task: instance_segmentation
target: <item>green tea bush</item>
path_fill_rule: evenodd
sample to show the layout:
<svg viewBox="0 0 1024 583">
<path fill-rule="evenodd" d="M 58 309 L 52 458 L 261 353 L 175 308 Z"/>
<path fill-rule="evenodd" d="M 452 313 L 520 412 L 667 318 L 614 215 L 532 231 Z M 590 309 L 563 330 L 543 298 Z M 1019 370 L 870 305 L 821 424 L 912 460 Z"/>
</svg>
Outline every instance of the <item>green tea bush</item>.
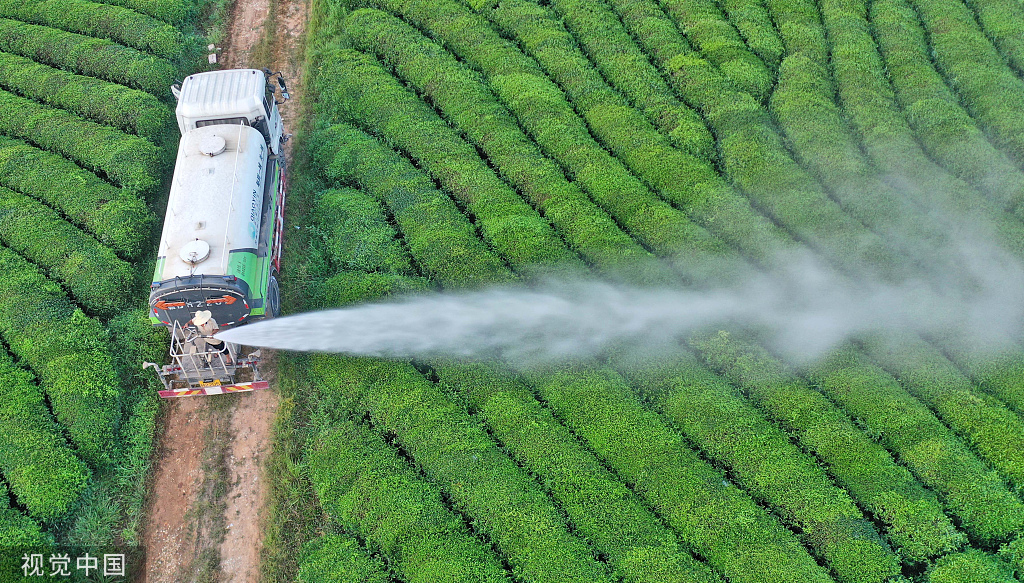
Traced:
<svg viewBox="0 0 1024 583">
<path fill-rule="evenodd" d="M 313 283 L 307 288 L 305 307 L 309 309 L 320 309 L 338 307 L 353 303 L 374 300 L 413 293 L 430 291 L 434 288 L 426 278 L 385 273 L 350 271 L 342 271 L 326 279 Z"/>
<path fill-rule="evenodd" d="M 587 197 L 578 184 L 567 180 L 559 166 L 544 155 L 516 124 L 512 115 L 471 71 L 457 63 L 454 57 L 411 27 L 392 16 L 374 9 L 359 9 L 351 13 L 340 25 L 345 39 L 361 50 L 371 51 L 396 70 L 397 75 L 428 96 L 436 107 L 483 151 L 507 180 L 528 196 L 571 247 L 585 259 L 599 268 L 614 269 L 636 265 L 650 259 L 650 254 L 629 238 L 603 210 Z"/>
<path fill-rule="evenodd" d="M 899 109 L 866 19 L 866 3 L 862 0 L 823 0 L 820 5 L 832 47 L 832 65 L 845 111 L 859 134 L 867 152 L 878 167 L 891 175 L 899 177 L 900 199 L 916 203 L 936 217 L 954 217 L 965 223 L 994 225 L 993 238 L 1009 250 L 1024 258 L 1024 226 L 967 184 L 947 173 L 930 159 Z M 956 270 L 961 268 L 945 249 L 955 248 L 949 243 L 937 245 L 918 236 L 901 236 L 905 240 L 915 240 L 918 248 L 933 253 L 922 262 L 931 265 L 943 265 L 942 269 Z M 901 229 L 904 222 L 917 223 L 935 222 L 932 232 L 950 229 L 942 220 L 936 221 L 913 211 L 921 217 L 909 220 L 902 211 L 891 222 Z M 1014 202 L 1003 200 L 1003 204 L 1013 206 Z"/>
<path fill-rule="evenodd" d="M 95 38 L 0 17 L 0 50 L 32 59 L 36 61 L 84 75 L 93 76 L 141 90 L 156 96 L 171 99 L 170 86 L 178 75 L 175 67 L 171 62 L 107 40 Z"/>
<path fill-rule="evenodd" d="M 147 192 L 156 187 L 163 170 L 160 149 L 146 139 L 86 120 L 62 110 L 52 108 L 4 91 L 0 91 L 0 130 L 9 136 L 24 139 L 42 148 L 56 152 L 91 170 L 102 173 L 117 185 L 135 192 Z"/>
<path fill-rule="evenodd" d="M 314 539 L 304 544 L 299 561 L 299 570 L 296 581 L 300 583 L 391 583 L 386 568 L 381 559 L 367 553 L 355 538 L 346 535 L 328 534 Z"/>
<path fill-rule="evenodd" d="M 168 24 L 129 9 L 83 0 L 0 0 L 0 16 L 51 27 L 98 38 L 105 38 L 133 48 L 155 54 L 161 57 L 172 59 L 180 55 L 184 44 L 182 32 Z"/>
<path fill-rule="evenodd" d="M 176 26 L 180 26 L 195 18 L 199 3 L 194 0 L 102 0 L 100 3 L 124 7 L 150 16 Z"/>
<path fill-rule="evenodd" d="M 956 175 L 980 188 L 994 198 L 1001 208 L 1015 209 L 1024 196 L 1024 175 L 1006 156 L 991 144 L 935 69 L 931 57 L 931 50 L 917 15 L 905 0 L 879 0 L 870 4 L 870 13 L 874 34 L 897 99 L 915 133 L 930 154 Z"/>
<path fill-rule="evenodd" d="M 690 44 L 656 2 L 649 0 L 613 0 L 609 4 L 623 24 L 656 66 L 671 56 L 691 53 L 693 50 Z M 651 41 L 657 39 L 656 43 Z"/>
<path fill-rule="evenodd" d="M 1024 574 L 1024 536 L 1002 546 L 998 552 L 998 556 L 1011 567 L 1018 578 Z"/>
<path fill-rule="evenodd" d="M 553 372 L 531 372 L 526 375 L 557 418 L 571 429 L 624 481 L 640 494 L 679 536 L 681 541 L 701 556 L 719 573 L 735 583 L 833 582 L 825 569 L 819 566 L 794 535 L 783 527 L 778 520 L 725 478 L 722 472 L 701 459 L 688 445 L 653 412 L 642 407 L 624 380 L 612 370 L 579 366 L 563 366 Z"/>
<path fill-rule="evenodd" d="M 146 307 L 123 311 L 106 323 L 111 335 L 112 346 L 116 347 L 115 360 L 120 369 L 126 385 L 130 385 L 140 378 L 153 374 L 151 370 L 145 371 L 140 367 L 143 362 L 161 363 L 167 355 L 169 348 L 169 335 L 164 327 L 153 326 L 149 318 L 150 309 Z"/>
<path fill-rule="evenodd" d="M 436 485 L 425 480 L 372 430 L 350 419 L 337 423 L 312 446 L 306 457 L 304 468 L 325 510 L 341 525 L 365 539 L 369 547 L 387 559 L 390 567 L 401 580 L 410 583 L 507 583 L 509 579 L 488 546 L 470 533 L 460 517 L 447 508 Z M 343 558 L 353 561 L 373 578 L 381 571 L 372 562 L 348 545 L 335 549 L 326 545 L 303 558 L 299 575 L 312 583 L 328 580 L 324 575 L 337 564 L 325 564 L 326 554 L 344 553 Z M 317 356 L 329 370 L 334 357 Z M 323 389 L 329 392 L 336 389 L 328 386 Z"/>
<path fill-rule="evenodd" d="M 866 340 L 863 345 L 872 359 L 896 378 L 912 394 L 923 402 L 968 443 L 988 462 L 1019 488 L 1024 487 L 1024 420 L 996 399 L 975 390 L 970 380 L 936 348 L 915 335 L 904 333 L 893 333 Z"/>
<path fill-rule="evenodd" d="M 349 270 L 404 275 L 412 275 L 414 271 L 407 253 L 397 236 L 397 232 L 388 222 L 380 203 L 370 195 L 356 189 L 344 187 L 321 191 L 316 197 L 312 214 L 317 230 L 322 236 L 322 244 L 331 265 L 337 270 Z"/>
<path fill-rule="evenodd" d="M 829 57 L 829 48 L 826 41 L 819 10 L 813 0 L 765 0 L 765 7 L 776 26 L 783 43 L 786 48 L 784 56 L 792 56 L 801 55 L 822 66 L 826 65 Z"/>
<path fill-rule="evenodd" d="M 943 353 L 962 370 L 967 373 L 973 382 L 986 393 L 999 399 L 1018 414 L 1024 415 L 1024 349 L 1018 344 L 1009 341 L 999 350 L 979 350 L 966 344 L 960 339 L 952 337 L 933 336 L 928 339 L 941 349 Z"/>
<path fill-rule="evenodd" d="M 49 277 L 65 284 L 73 297 L 87 310 L 100 316 L 109 317 L 126 307 L 132 295 L 134 272 L 130 264 L 118 258 L 114 252 L 66 221 L 54 210 L 30 197 L 0 186 L 0 241 L 47 271 Z"/>
<path fill-rule="evenodd" d="M 673 146 L 704 160 L 713 160 L 716 156 L 713 138 L 698 113 L 677 99 L 658 72 L 651 64 L 622 27 L 614 13 L 599 4 L 580 0 L 562 0 L 551 4 L 607 81 L 631 101 L 658 130 L 667 135 Z M 539 26 L 554 32 L 544 21 L 551 17 L 544 11 L 532 10 L 524 3 L 509 4 L 502 2 L 502 8 L 484 11 L 497 17 L 499 12 L 530 16 L 535 21 L 519 31 L 526 33 L 531 29 L 537 31 Z M 577 60 L 579 56 L 566 54 L 570 58 L 562 64 L 581 73 L 572 80 L 577 87 L 582 83 L 594 84 L 589 65 Z M 563 87 L 572 94 L 578 92 L 563 82 Z M 617 105 L 625 105 L 624 100 L 613 98 Z M 550 72 L 554 70 L 542 60 L 541 64 Z M 563 46 L 575 49 L 575 44 L 570 41 Z M 537 50 L 535 42 L 530 49 L 532 53 Z M 508 22 L 503 17 L 499 17 L 498 23 Z M 561 75 L 554 79 L 561 83 Z M 598 79 L 597 86 L 604 83 Z"/>
<path fill-rule="evenodd" d="M 1024 74 L 1024 37 L 1020 34 L 1024 29 L 1024 7 L 1020 3 L 1003 0 L 970 0 L 965 3 L 972 9 L 982 30 L 1017 74 Z"/>
<path fill-rule="evenodd" d="M 51 106 L 69 111 L 91 120 L 158 142 L 166 139 L 177 130 L 173 110 L 148 93 L 99 79 L 78 75 L 34 62 L 29 59 L 8 53 L 0 53 L 0 87 Z"/>
<path fill-rule="evenodd" d="M 52 419 L 46 405 L 43 394 L 30 373 L 18 367 L 4 348 L 0 346 L 0 421 L 4 429 L 0 434 L 0 470 L 20 504 L 26 508 L 29 514 L 39 520 L 48 521 L 62 517 L 74 508 L 89 479 L 89 470 L 67 445 L 60 428 Z"/>
<path fill-rule="evenodd" d="M 770 110 L 785 133 L 796 156 L 829 190 L 846 211 L 900 250 L 905 255 L 931 265 L 941 265 L 945 258 L 942 253 L 950 247 L 947 230 L 931 221 L 926 212 L 907 202 L 907 196 L 890 186 L 879 177 L 871 161 L 861 152 L 859 143 L 851 134 L 833 97 L 829 69 L 802 54 L 786 56 L 783 61 L 775 91 L 770 100 Z M 929 168 L 929 172 L 942 172 L 937 168 Z"/>
<path fill-rule="evenodd" d="M 562 24 L 548 9 L 524 0 L 504 0 L 499 8 L 487 13 L 501 28 L 517 38 L 528 53 L 535 58 L 564 90 L 600 141 L 662 197 L 684 210 L 692 220 L 747 255 L 761 261 L 768 261 L 783 239 L 772 223 L 752 209 L 749 202 L 730 188 L 709 163 L 673 148 L 670 142 L 608 85 L 576 45 L 572 37 Z M 597 47 L 598 39 L 608 39 L 615 15 L 591 0 L 578 0 L 582 6 L 575 6 L 575 12 L 593 15 L 593 22 L 577 22 L 578 33 L 589 41 L 590 51 L 606 60 L 623 52 L 618 49 L 607 51 Z M 622 30 L 625 42 L 629 36 Z"/>
<path fill-rule="evenodd" d="M 963 552 L 948 555 L 939 559 L 928 572 L 926 578 L 926 583 L 1012 583 L 1016 580 L 1013 576 L 1010 568 L 996 557 L 974 549 L 970 549 Z"/>
<path fill-rule="evenodd" d="M 854 424 L 848 416 L 820 393 L 812 389 L 762 348 L 721 332 L 693 337 L 690 342 L 710 367 L 741 389 L 749 400 L 794 437 L 805 450 L 812 452 L 823 462 L 831 475 L 877 520 L 886 525 L 892 539 L 909 548 L 909 554 L 919 559 L 922 554 L 933 554 L 960 541 L 934 494 L 923 487 L 904 466 L 898 464 L 888 452 Z M 927 551 L 913 541 L 920 536 L 927 546 Z"/>
<path fill-rule="evenodd" d="M 767 112 L 749 96 L 738 91 L 705 60 L 683 53 L 662 64 L 674 85 L 685 99 L 702 108 L 719 140 L 724 168 L 758 208 L 784 225 L 798 238 L 842 266 L 856 271 L 875 270 L 887 275 L 895 272 L 900 261 L 889 246 L 846 213 L 827 194 L 816 180 L 798 165 L 786 149 Z"/>
<path fill-rule="evenodd" d="M 683 353 L 657 362 L 622 357 L 616 361 L 616 367 L 648 403 L 678 427 L 687 438 L 714 461 L 728 468 L 733 480 L 758 500 L 766 504 L 787 523 L 799 527 L 808 546 L 827 562 L 840 581 L 883 581 L 900 572 L 900 560 L 884 541 L 847 492 L 833 484 L 817 460 L 792 443 L 789 435 L 773 424 L 735 388 L 700 364 L 691 353 Z M 905 558 L 919 562 L 954 549 L 966 542 L 947 519 L 937 524 L 927 521 L 892 521 L 885 524 L 892 541 Z"/>
<path fill-rule="evenodd" d="M 61 156 L 36 148 L 21 141 L 0 136 L 0 185 L 31 196 L 59 211 L 63 217 L 93 234 L 101 242 L 125 258 L 136 258 L 147 248 L 152 226 L 157 219 L 141 198 L 113 186 Z"/>
<path fill-rule="evenodd" d="M 402 233 L 411 255 L 425 275 L 446 287 L 472 286 L 479 283 L 512 279 L 512 275 L 501 261 L 477 236 L 473 226 L 445 193 L 438 190 L 430 179 L 403 157 L 352 126 L 337 124 L 320 130 L 309 139 L 314 161 L 327 178 L 338 183 L 355 183 L 389 209 Z"/>
<path fill-rule="evenodd" d="M 53 541 L 51 537 L 42 531 L 38 524 L 34 520 L 11 507 L 8 501 L 9 492 L 5 483 L 0 480 L 0 548 L 10 549 L 21 547 L 36 547 Z M 7 553 L 0 560 L 0 567 L 4 568 L 5 576 L 10 573 L 19 571 L 10 571 L 6 569 L 18 569 L 21 562 L 18 557 L 11 557 Z"/>
<path fill-rule="evenodd" d="M 65 427 L 79 455 L 94 467 L 107 467 L 111 460 L 111 445 L 116 443 L 116 425 L 120 415 L 122 389 L 117 376 L 110 352 L 107 333 L 100 324 L 73 306 L 57 283 L 47 279 L 36 267 L 5 247 L 0 246 L 0 297 L 7 299 L 0 303 L 0 336 L 16 356 L 34 372 L 47 395 L 58 422 Z"/>
<path fill-rule="evenodd" d="M 936 493 L 947 510 L 974 540 L 989 546 L 1007 540 L 1024 529 L 1024 505 L 1006 486 L 1004 480 L 971 452 L 969 448 L 932 414 L 926 406 L 906 392 L 892 376 L 869 362 L 868 358 L 847 346 L 832 353 L 823 361 L 808 368 L 804 373 L 813 386 L 859 422 L 862 428 L 895 454 L 922 483 Z M 939 542 L 942 538 L 922 536 L 928 531 L 919 524 L 920 545 L 932 540 Z M 958 541 L 955 535 L 948 535 L 947 544 Z"/>
<path fill-rule="evenodd" d="M 615 476 L 601 465 L 601 461 L 579 443 L 575 436 L 538 402 L 529 387 L 508 372 L 496 366 L 445 361 L 432 364 L 443 386 L 466 401 L 471 411 L 487 425 L 488 430 L 520 465 L 538 478 L 581 535 L 591 541 L 596 551 L 602 554 L 624 581 L 629 583 L 718 582 L 720 578 L 680 547 L 673 533 Z"/>
<path fill-rule="evenodd" d="M 736 28 L 750 49 L 772 70 L 777 70 L 786 51 L 783 41 L 775 27 L 772 18 L 760 0 L 721 0 L 720 5 L 727 15 L 729 20 Z"/>
<path fill-rule="evenodd" d="M 439 485 L 453 507 L 469 519 L 475 530 L 487 537 L 510 565 L 515 578 L 540 583 L 608 582 L 613 580 L 602 563 L 597 560 L 586 543 L 570 532 L 560 512 L 530 475 L 516 465 L 465 410 L 448 399 L 438 386 L 428 381 L 412 366 L 404 363 L 353 359 L 345 366 L 339 359 L 334 361 L 335 374 L 345 381 L 328 386 L 347 400 L 357 404 L 356 415 L 368 413 L 374 426 L 394 436 L 395 441 L 415 462 L 425 476 Z"/>
<path fill-rule="evenodd" d="M 738 88 L 762 102 L 769 96 L 772 86 L 772 77 L 765 65 L 743 42 L 736 30 L 713 0 L 661 0 L 661 5 L 702 56 L 711 63 Z"/>
<path fill-rule="evenodd" d="M 483 238 L 518 271 L 528 270 L 540 264 L 556 266 L 576 259 L 557 236 L 549 223 L 491 170 L 473 147 L 448 125 L 427 105 L 384 70 L 372 56 L 349 50 L 340 50 L 324 55 L 313 78 L 313 84 L 318 95 L 318 106 L 322 114 L 340 120 L 353 120 L 371 129 L 407 152 L 448 191 L 465 205 L 466 212 L 474 216 Z"/>
<path fill-rule="evenodd" d="M 759 211 L 775 220 L 797 238 L 840 265 L 856 270 L 878 270 L 885 274 L 895 273 L 899 261 L 891 249 L 876 235 L 869 232 L 831 200 L 816 180 L 800 167 L 788 152 L 769 115 L 750 95 L 740 91 L 710 63 L 689 51 L 684 38 L 652 0 L 612 0 L 612 4 L 631 33 L 669 78 L 671 86 L 687 103 L 701 111 L 717 138 L 723 170 Z"/>
<path fill-rule="evenodd" d="M 512 44 L 498 36 L 483 17 L 452 1 L 400 3 L 396 0 L 373 0 L 373 4 L 389 10 L 400 11 L 402 16 L 443 41 L 445 46 L 476 67 L 496 73 L 488 76 L 487 83 L 504 105 L 515 114 L 519 122 L 548 155 L 561 163 L 571 178 L 580 183 L 596 202 L 639 242 L 654 253 L 665 256 L 679 256 L 682 249 L 689 249 L 688 257 L 719 257 L 724 247 L 704 230 L 691 222 L 679 211 L 657 197 L 594 140 L 584 122 L 577 116 L 559 88 L 550 81 L 533 61 L 527 58 Z"/>
<path fill-rule="evenodd" d="M 911 4 L 920 16 L 926 30 L 932 57 L 939 70 L 958 94 L 972 117 L 981 124 L 987 135 L 1019 164 L 1024 163 L 1024 119 L 1013 112 L 1024 110 L 1024 81 L 1015 75 L 981 29 L 970 9 L 963 2 L 950 0 L 912 0 Z"/>
</svg>

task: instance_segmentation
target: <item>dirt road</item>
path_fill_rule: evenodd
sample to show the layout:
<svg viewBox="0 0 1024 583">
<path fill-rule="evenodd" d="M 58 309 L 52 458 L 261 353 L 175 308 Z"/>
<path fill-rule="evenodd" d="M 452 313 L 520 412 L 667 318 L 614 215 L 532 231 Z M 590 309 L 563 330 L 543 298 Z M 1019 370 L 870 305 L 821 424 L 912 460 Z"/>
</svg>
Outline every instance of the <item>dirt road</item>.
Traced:
<svg viewBox="0 0 1024 583">
<path fill-rule="evenodd" d="M 177 399 L 166 404 L 157 463 L 154 470 L 144 535 L 147 556 L 145 572 L 136 580 L 148 583 L 177 583 L 193 581 L 218 581 L 226 583 L 258 583 L 263 526 L 261 522 L 268 492 L 262 463 L 269 454 L 270 438 L 279 403 L 275 385 L 273 358 L 270 354 L 263 372 L 272 385 L 269 390 L 241 394 Z M 295 69 L 303 62 L 301 42 L 307 16 L 306 0 L 236 0 L 226 42 L 219 59 L 225 68 L 266 67 L 283 71 L 291 88 L 299 86 L 301 71 Z M 297 98 L 280 108 L 287 128 L 296 127 Z M 270 62 L 251 62 L 260 55 L 269 56 Z M 290 144 L 285 144 L 286 156 L 291 159 Z"/>
</svg>

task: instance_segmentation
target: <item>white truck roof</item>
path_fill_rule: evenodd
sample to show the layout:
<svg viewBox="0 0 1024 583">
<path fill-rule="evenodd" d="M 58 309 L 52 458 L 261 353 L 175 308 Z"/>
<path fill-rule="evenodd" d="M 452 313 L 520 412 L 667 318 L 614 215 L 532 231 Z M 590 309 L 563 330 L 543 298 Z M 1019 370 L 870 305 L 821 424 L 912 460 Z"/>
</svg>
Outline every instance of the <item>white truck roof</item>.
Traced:
<svg viewBox="0 0 1024 583">
<path fill-rule="evenodd" d="M 218 124 L 195 129 L 185 134 L 180 141 L 158 255 L 166 258 L 160 280 L 193 274 L 227 274 L 230 249 L 257 249 L 268 158 L 267 147 L 261 132 L 249 126 Z M 179 256 L 182 248 L 198 238 L 209 245 L 209 256 L 193 268 Z M 202 153 L 201 146 L 209 151 L 223 150 L 212 156 Z"/>
<path fill-rule="evenodd" d="M 263 72 L 255 69 L 232 69 L 199 73 L 188 76 L 182 83 L 176 109 L 176 114 L 182 135 L 194 127 L 197 120 L 205 120 L 242 117 L 246 117 L 250 122 L 258 116 L 265 116 L 265 110 L 263 105 L 266 89 L 266 79 Z"/>
</svg>

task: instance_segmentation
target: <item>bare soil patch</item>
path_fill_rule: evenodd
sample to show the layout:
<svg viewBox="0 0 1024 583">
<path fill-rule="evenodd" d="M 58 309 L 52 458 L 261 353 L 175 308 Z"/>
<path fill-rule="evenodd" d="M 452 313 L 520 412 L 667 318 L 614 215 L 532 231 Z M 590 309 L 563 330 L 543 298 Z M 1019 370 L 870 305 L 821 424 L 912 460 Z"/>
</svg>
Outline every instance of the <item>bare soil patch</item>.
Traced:
<svg viewBox="0 0 1024 583">
<path fill-rule="evenodd" d="M 164 432 L 158 450 L 158 461 L 155 466 L 144 540 L 147 555 L 145 571 L 138 580 L 148 583 L 174 583 L 183 564 L 183 557 L 191 557 L 196 555 L 196 541 L 184 521 L 185 511 L 195 504 L 202 475 L 203 438 L 210 421 L 199 412 L 204 403 L 193 399 L 179 399 L 168 404 L 163 426 Z"/>
</svg>

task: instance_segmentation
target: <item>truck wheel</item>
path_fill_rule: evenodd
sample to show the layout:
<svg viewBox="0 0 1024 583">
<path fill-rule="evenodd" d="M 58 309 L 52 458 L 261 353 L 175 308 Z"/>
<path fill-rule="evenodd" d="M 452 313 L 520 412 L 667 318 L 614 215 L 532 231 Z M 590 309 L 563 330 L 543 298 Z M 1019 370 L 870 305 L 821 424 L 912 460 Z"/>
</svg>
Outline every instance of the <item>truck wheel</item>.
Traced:
<svg viewBox="0 0 1024 583">
<path fill-rule="evenodd" d="M 271 275 L 268 286 L 265 316 L 267 318 L 275 318 L 280 316 L 280 291 L 276 272 Z"/>
</svg>

